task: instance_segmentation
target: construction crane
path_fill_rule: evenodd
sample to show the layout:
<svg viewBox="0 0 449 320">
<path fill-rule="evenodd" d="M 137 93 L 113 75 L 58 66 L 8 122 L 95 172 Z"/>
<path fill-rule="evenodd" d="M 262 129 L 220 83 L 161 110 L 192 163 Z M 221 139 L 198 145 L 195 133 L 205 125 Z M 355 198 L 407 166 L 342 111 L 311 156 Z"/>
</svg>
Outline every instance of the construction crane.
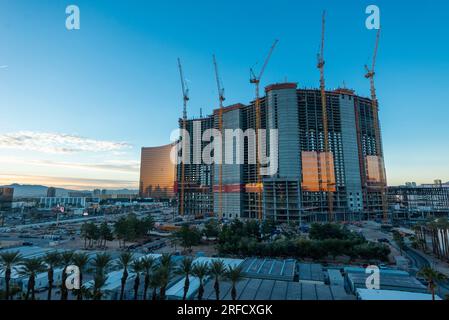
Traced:
<svg viewBox="0 0 449 320">
<path fill-rule="evenodd" d="M 215 55 L 213 55 L 213 60 L 217 85 L 219 100 L 219 113 L 218 122 L 220 134 L 223 138 L 223 107 L 224 109 L 223 103 L 225 100 L 224 89 L 222 86 L 222 82 L 220 78 L 217 64 Z M 223 145 L 221 151 L 221 161 L 219 167 L 219 207 L 218 218 L 221 220 L 223 216 L 223 194 L 222 196 L 223 188 Z"/>
<path fill-rule="evenodd" d="M 381 142 L 381 137 L 379 125 L 378 112 L 378 103 L 374 80 L 375 74 L 375 68 L 379 43 L 380 38 L 381 28 L 379 28 L 376 37 L 376 41 L 374 49 L 372 64 L 371 69 L 366 65 L 365 66 L 366 73 L 365 78 L 370 79 L 370 88 L 372 108 L 373 116 L 374 128 L 374 132 L 376 140 L 376 149 L 379 174 L 380 181 L 379 181 L 381 196 L 382 207 L 383 217 L 385 223 L 388 219 L 388 208 L 386 196 L 386 180 L 385 173 L 383 165 L 383 154 Z"/>
<path fill-rule="evenodd" d="M 331 222 L 334 220 L 333 209 L 333 194 L 330 186 L 334 183 L 330 180 L 331 174 L 330 175 L 332 169 L 330 165 L 330 157 L 331 155 L 329 145 L 328 125 L 327 106 L 327 101 L 325 87 L 324 67 L 325 65 L 324 55 L 325 37 L 326 13 L 327 12 L 323 11 L 322 18 L 322 32 L 321 39 L 320 52 L 318 55 L 318 62 L 317 67 L 320 71 L 320 86 L 321 96 L 322 112 L 323 124 L 324 146 L 325 163 L 326 171 L 326 185 L 328 208 L 328 221 Z M 321 174 L 319 178 L 320 187 L 322 184 L 322 170 L 320 169 Z M 320 161 L 320 157 L 318 157 L 318 161 Z M 321 168 L 321 165 L 318 167 Z"/>
<path fill-rule="evenodd" d="M 260 172 L 259 145 L 259 130 L 261 126 L 260 105 L 260 82 L 263 75 L 273 52 L 279 41 L 275 40 L 270 50 L 260 71 L 257 77 L 252 67 L 250 70 L 250 83 L 255 85 L 255 93 L 256 97 L 255 100 L 256 122 L 255 128 L 256 136 L 256 165 L 257 187 L 257 194 L 256 198 L 258 218 L 261 222 L 262 218 L 262 199 L 261 195 L 262 191 L 261 189 L 262 185 Z"/>
<path fill-rule="evenodd" d="M 180 215 L 184 217 L 184 205 L 185 183 L 185 170 L 184 155 L 186 151 L 185 149 L 185 139 L 184 134 L 186 130 L 187 120 L 187 106 L 189 99 L 189 90 L 186 83 L 184 76 L 181 62 L 178 57 L 178 66 L 180 75 L 181 83 L 183 98 L 183 106 L 182 129 L 183 129 L 182 136 L 182 140 L 183 146 L 182 150 L 183 156 L 181 162 L 181 179 L 180 184 L 181 184 L 180 207 Z"/>
</svg>

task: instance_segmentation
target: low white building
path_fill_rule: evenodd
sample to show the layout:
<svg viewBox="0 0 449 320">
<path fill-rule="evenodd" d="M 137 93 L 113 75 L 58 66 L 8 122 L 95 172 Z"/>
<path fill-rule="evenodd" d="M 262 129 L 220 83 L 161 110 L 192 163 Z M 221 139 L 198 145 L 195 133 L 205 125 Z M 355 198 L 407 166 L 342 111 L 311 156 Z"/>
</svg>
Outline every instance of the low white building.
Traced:
<svg viewBox="0 0 449 320">
<path fill-rule="evenodd" d="M 370 301 L 376 300 L 385 301 L 389 300 L 400 301 L 400 300 L 411 301 L 432 300 L 432 295 L 427 293 L 408 292 L 404 291 L 384 290 L 359 289 L 357 289 L 356 293 L 358 300 L 372 300 Z M 436 295 L 435 300 L 443 300 L 438 296 Z"/>
</svg>

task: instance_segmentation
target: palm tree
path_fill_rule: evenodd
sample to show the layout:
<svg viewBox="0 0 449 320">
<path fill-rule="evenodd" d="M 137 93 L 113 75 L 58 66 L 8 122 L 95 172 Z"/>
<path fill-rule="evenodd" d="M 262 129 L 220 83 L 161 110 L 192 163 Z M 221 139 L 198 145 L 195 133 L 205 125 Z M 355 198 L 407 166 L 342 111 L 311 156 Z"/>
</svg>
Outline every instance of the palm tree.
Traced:
<svg viewBox="0 0 449 320">
<path fill-rule="evenodd" d="M 48 293 L 47 300 L 51 300 L 52 298 L 52 292 L 54 281 L 54 269 L 61 265 L 61 257 L 60 253 L 56 252 L 50 252 L 45 255 L 43 259 L 44 263 L 46 263 L 47 267 L 48 281 Z"/>
<path fill-rule="evenodd" d="M 445 275 L 435 270 L 431 267 L 423 267 L 418 273 L 418 275 L 423 277 L 428 283 L 428 288 L 432 295 L 432 300 L 436 301 L 435 300 L 435 291 L 438 285 L 438 282 L 446 280 L 447 278 Z"/>
<path fill-rule="evenodd" d="M 172 254 L 166 253 L 164 253 L 161 258 L 161 264 L 162 266 L 167 268 L 171 270 L 173 267 Z"/>
<path fill-rule="evenodd" d="M 220 285 L 219 283 L 221 279 L 225 276 L 226 272 L 226 268 L 224 263 L 223 260 L 213 260 L 210 267 L 209 272 L 211 276 L 215 279 L 214 286 L 216 296 L 216 300 L 220 300 Z"/>
<path fill-rule="evenodd" d="M 207 262 L 203 262 L 201 263 L 196 263 L 193 267 L 192 271 L 192 275 L 198 278 L 199 280 L 198 296 L 198 300 L 202 300 L 203 299 L 204 289 L 204 278 L 208 275 L 209 271 L 209 266 Z"/>
<path fill-rule="evenodd" d="M 145 275 L 144 284 L 143 300 L 146 300 L 147 298 L 147 292 L 150 285 L 151 272 L 153 267 L 155 263 L 155 259 L 153 257 L 149 256 L 142 259 L 142 267 Z"/>
<path fill-rule="evenodd" d="M 166 297 L 165 292 L 166 294 L 166 289 L 171 278 L 171 276 L 172 270 L 174 265 L 172 259 L 172 255 L 167 253 L 164 253 L 161 258 L 160 269 L 159 267 L 160 285 L 160 299 L 164 301 Z"/>
<path fill-rule="evenodd" d="M 73 251 L 66 251 L 61 254 L 61 262 L 63 266 L 61 281 L 61 300 L 67 300 L 68 298 L 68 290 L 66 286 L 67 274 L 66 275 L 67 268 L 72 262 L 73 257 L 74 253 Z"/>
<path fill-rule="evenodd" d="M 193 258 L 189 257 L 185 257 L 187 258 L 184 258 L 181 264 L 176 271 L 176 273 L 185 277 L 184 287 L 183 300 L 186 300 L 187 294 L 189 290 L 190 285 L 190 281 L 189 277 L 192 272 L 193 264 Z"/>
<path fill-rule="evenodd" d="M 228 269 L 226 276 L 231 281 L 232 285 L 231 296 L 233 301 L 237 300 L 237 297 L 236 284 L 243 279 L 243 270 L 240 266 L 235 267 L 229 266 Z"/>
<path fill-rule="evenodd" d="M 128 267 L 133 258 L 133 254 L 129 252 L 122 252 L 120 256 L 117 264 L 122 270 L 123 268 L 123 274 L 121 279 L 121 283 L 120 300 L 123 300 L 125 287 L 129 273 L 128 272 Z"/>
<path fill-rule="evenodd" d="M 132 262 L 131 267 L 134 273 L 135 273 L 134 288 L 133 286 L 134 292 L 134 300 L 137 300 L 138 298 L 138 292 L 140 284 L 140 274 L 143 270 L 143 266 L 141 261 L 138 259 L 137 259 Z"/>
<path fill-rule="evenodd" d="M 6 300 L 9 300 L 10 296 L 10 283 L 12 271 L 15 270 L 16 265 L 17 265 L 21 262 L 22 258 L 19 252 L 15 251 L 16 252 L 6 252 L 0 253 L 0 271 L 4 271 L 5 277 L 5 294 Z"/>
<path fill-rule="evenodd" d="M 108 278 L 105 274 L 100 272 L 101 273 L 96 273 L 94 277 L 93 296 L 93 300 L 101 300 L 103 295 L 102 288 L 104 285 L 105 287 Z"/>
<path fill-rule="evenodd" d="M 45 272 L 46 268 L 45 264 L 41 258 L 31 258 L 29 259 L 25 259 L 22 263 L 21 269 L 20 269 L 19 273 L 24 276 L 28 276 L 28 283 L 26 295 L 24 300 L 28 300 L 31 291 L 31 300 L 35 300 L 35 279 L 36 275 L 40 273 Z"/>
<path fill-rule="evenodd" d="M 79 269 L 79 284 L 80 288 L 76 290 L 78 291 L 76 293 L 77 295 L 77 300 L 83 300 L 83 274 L 87 267 L 90 259 L 89 260 L 89 255 L 85 253 L 78 253 L 74 254 L 72 259 L 75 266 L 76 265 Z"/>
<path fill-rule="evenodd" d="M 160 288 L 161 286 L 160 269 L 157 270 L 151 274 L 149 282 L 149 286 L 152 290 L 152 299 L 153 301 L 157 300 L 157 288 Z"/>
<path fill-rule="evenodd" d="M 171 272 L 170 268 L 161 265 L 159 268 L 157 273 L 159 278 L 159 289 L 160 287 L 159 297 L 162 301 L 166 299 L 166 289 L 170 280 L 171 276 Z"/>
<path fill-rule="evenodd" d="M 111 264 L 112 260 L 111 256 L 107 253 L 98 253 L 92 261 L 92 265 L 94 272 L 94 277 L 93 300 L 101 300 L 103 294 L 100 289 L 106 284 L 108 278 L 106 274 Z"/>
</svg>

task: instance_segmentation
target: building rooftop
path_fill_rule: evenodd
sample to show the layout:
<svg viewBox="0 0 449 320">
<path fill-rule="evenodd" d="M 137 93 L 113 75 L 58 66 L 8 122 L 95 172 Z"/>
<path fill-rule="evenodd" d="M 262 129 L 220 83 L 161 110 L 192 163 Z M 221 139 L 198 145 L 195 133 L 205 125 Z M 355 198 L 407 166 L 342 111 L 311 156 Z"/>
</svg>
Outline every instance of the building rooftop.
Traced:
<svg viewBox="0 0 449 320">
<path fill-rule="evenodd" d="M 393 290 L 400 291 L 417 292 L 426 293 L 427 289 L 424 285 L 415 278 L 408 276 L 409 277 L 400 276 L 384 275 L 380 274 L 380 290 Z M 348 274 L 347 277 L 351 290 L 355 291 L 360 288 L 366 288 L 366 281 L 369 274 Z"/>
<path fill-rule="evenodd" d="M 299 281 L 315 282 L 324 283 L 325 278 L 324 275 L 323 268 L 321 264 L 305 263 L 299 263 L 298 266 Z"/>
<path fill-rule="evenodd" d="M 289 281 L 283 281 L 267 279 L 262 279 L 246 278 L 236 285 L 237 294 L 237 299 L 242 300 L 355 300 L 354 296 L 347 294 L 343 287 L 312 284 Z M 231 300 L 231 283 L 223 281 L 220 285 L 220 300 Z M 204 299 L 215 300 L 214 281 L 208 281 L 205 286 Z"/>
<path fill-rule="evenodd" d="M 432 295 L 427 293 L 405 292 L 401 291 L 387 290 L 377 290 L 361 289 L 357 289 L 357 295 L 360 300 L 405 300 L 409 301 L 418 300 L 432 300 Z M 434 298 L 437 300 L 443 300 L 438 296 Z"/>
<path fill-rule="evenodd" d="M 262 259 L 256 258 L 248 258 L 242 263 L 243 272 L 246 277 L 254 278 L 267 279 L 289 281 L 293 281 L 295 273 L 296 260 L 289 259 L 289 260 Z"/>
</svg>

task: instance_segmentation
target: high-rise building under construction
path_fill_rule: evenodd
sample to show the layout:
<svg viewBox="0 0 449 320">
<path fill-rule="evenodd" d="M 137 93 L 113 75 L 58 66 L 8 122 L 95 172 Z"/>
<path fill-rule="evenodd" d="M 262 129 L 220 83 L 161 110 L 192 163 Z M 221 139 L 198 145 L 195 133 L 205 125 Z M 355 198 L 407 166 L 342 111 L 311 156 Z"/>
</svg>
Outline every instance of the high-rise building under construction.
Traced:
<svg viewBox="0 0 449 320">
<path fill-rule="evenodd" d="M 383 201 L 386 188 L 385 173 L 380 135 L 376 134 L 378 117 L 374 113 L 371 99 L 355 95 L 354 91 L 348 89 L 326 90 L 327 130 L 323 127 L 323 109 L 320 89 L 298 89 L 296 83 L 281 83 L 265 87 L 265 96 L 260 98 L 260 128 L 267 131 L 277 129 L 277 171 L 258 180 L 259 166 L 250 161 L 252 151 L 249 136 L 245 136 L 244 142 L 240 148 L 234 138 L 231 145 L 235 153 L 239 147 L 244 156 L 244 163 L 223 163 L 221 185 L 218 176 L 219 165 L 207 163 L 197 157 L 209 142 L 204 142 L 200 136 L 209 129 L 219 129 L 218 109 L 210 116 L 200 119 L 187 119 L 186 129 L 190 136 L 200 140 L 199 144 L 191 143 L 189 155 L 190 163 L 184 166 L 184 182 L 179 165 L 177 172 L 177 195 L 181 197 L 180 186 L 184 184 L 183 201 L 179 201 L 185 215 L 204 216 L 222 216 L 227 219 L 240 218 L 259 218 L 262 210 L 262 218 L 280 221 L 300 221 L 355 220 L 369 218 L 381 218 L 384 213 Z M 247 105 L 238 104 L 222 108 L 222 129 L 240 129 L 244 132 L 256 128 L 256 108 L 254 102 Z M 328 132 L 328 152 L 325 151 L 324 131 Z M 266 135 L 262 140 L 273 143 Z"/>
</svg>

